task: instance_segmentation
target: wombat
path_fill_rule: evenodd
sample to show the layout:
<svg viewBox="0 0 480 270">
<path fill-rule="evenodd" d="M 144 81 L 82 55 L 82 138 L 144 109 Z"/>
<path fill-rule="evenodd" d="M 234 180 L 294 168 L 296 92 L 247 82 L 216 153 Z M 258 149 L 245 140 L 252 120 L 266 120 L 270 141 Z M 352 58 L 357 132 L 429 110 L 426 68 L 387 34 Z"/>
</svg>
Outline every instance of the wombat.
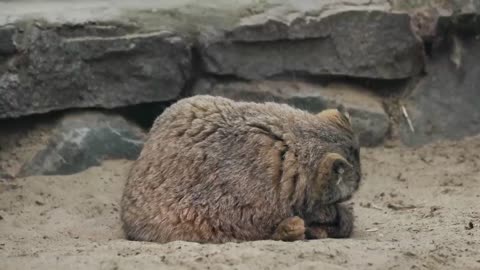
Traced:
<svg viewBox="0 0 480 270">
<path fill-rule="evenodd" d="M 128 177 L 121 203 L 121 218 L 127 239 L 162 243 L 179 240 L 206 243 L 238 242 L 270 239 L 288 241 L 329 237 L 349 237 L 353 227 L 353 214 L 339 203 L 349 199 L 358 188 L 361 177 L 358 139 L 352 130 L 349 116 L 343 108 L 330 109 L 314 114 L 282 104 L 272 103 L 236 102 L 227 98 L 204 95 L 199 95 L 181 100 L 165 110 L 155 121 L 140 156 L 133 165 Z"/>
</svg>

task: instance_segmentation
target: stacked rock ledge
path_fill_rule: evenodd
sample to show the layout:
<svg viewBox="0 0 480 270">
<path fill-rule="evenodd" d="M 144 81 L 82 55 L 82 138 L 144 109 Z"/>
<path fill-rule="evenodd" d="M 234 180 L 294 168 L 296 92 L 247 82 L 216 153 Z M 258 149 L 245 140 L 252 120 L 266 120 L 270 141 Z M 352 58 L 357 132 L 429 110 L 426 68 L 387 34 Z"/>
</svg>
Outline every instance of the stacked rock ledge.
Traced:
<svg viewBox="0 0 480 270">
<path fill-rule="evenodd" d="M 33 23 L 22 29 L 16 29 L 16 39 L 15 48 L 18 53 L 11 55 L 8 61 L 0 62 L 0 98 L 0 118 L 8 118 L 72 108 L 84 108 L 88 107 L 111 108 L 138 104 L 147 102 L 172 100 L 178 97 L 191 75 L 191 54 L 190 45 L 177 35 L 163 31 L 148 33 L 134 33 L 117 36 L 96 36 L 64 37 L 59 34 L 59 29 L 51 27 L 38 27 Z M 2 41 L 0 45 L 0 50 L 14 51 Z"/>
<path fill-rule="evenodd" d="M 302 13 L 294 15 L 278 15 L 272 18 L 272 14 L 260 14 L 245 18 L 232 30 L 204 34 L 200 39 L 200 54 L 207 72 L 216 75 L 229 75 L 251 80 L 268 78 L 278 75 L 296 73 L 314 76 L 343 76 L 376 79 L 403 79 L 417 75 L 424 69 L 423 44 L 412 30 L 409 15 L 369 9 L 361 10 L 342 10 L 328 15 L 308 16 Z"/>
<path fill-rule="evenodd" d="M 76 108 L 99 108 L 114 109 L 138 105 L 173 102 L 188 95 L 205 94 L 225 96 L 237 100 L 282 102 L 314 113 L 343 103 L 352 115 L 354 129 L 358 132 L 362 146 L 380 146 L 388 136 L 391 129 L 389 118 L 382 105 L 382 99 L 371 89 L 364 89 L 350 79 L 397 82 L 416 78 L 420 81 L 402 100 L 415 128 L 412 133 L 404 120 L 394 124 L 400 131 L 401 140 L 408 145 L 423 144 L 435 139 L 459 138 L 480 132 L 478 105 L 475 98 L 478 73 L 475 62 L 480 51 L 478 43 L 479 10 L 470 10 L 459 14 L 436 12 L 434 18 L 410 15 L 408 10 L 400 12 L 384 1 L 330 1 L 305 1 L 300 0 L 271 6 L 238 18 L 221 18 L 237 12 L 217 12 L 214 24 L 208 25 L 210 21 L 194 21 L 201 15 L 189 10 L 192 21 L 181 20 L 182 9 L 176 9 L 169 18 L 168 8 L 163 12 L 145 11 L 135 13 L 135 23 L 131 25 L 121 18 L 75 23 L 51 23 L 40 20 L 27 19 L 0 26 L 0 120 Z M 53 142 L 21 169 L 25 175 L 40 174 L 70 173 L 84 169 L 111 157 L 133 159 L 138 153 L 143 136 L 119 135 L 104 126 L 89 126 L 89 121 L 78 121 L 93 134 L 121 142 L 130 141 L 128 155 L 114 155 L 120 149 L 108 149 L 96 154 L 82 143 L 79 148 L 65 150 L 77 157 L 90 156 L 83 167 L 71 168 L 50 166 L 49 156 L 64 150 Z M 426 57 L 424 42 L 442 40 L 433 47 L 432 54 Z M 114 123 L 127 126 L 111 117 L 94 116 L 105 120 L 96 123 Z M 58 125 L 57 138 L 75 138 L 58 134 L 68 134 L 68 130 Z M 170 27 L 178 21 L 182 21 L 181 27 Z M 451 102 L 452 90 L 458 95 Z M 325 78 L 338 83 L 323 83 Z M 93 116 L 75 116 L 89 120 Z M 129 128 L 136 129 L 134 124 L 128 123 Z M 137 130 L 130 134 L 142 134 Z M 168 16 L 162 19 L 154 16 Z"/>
</svg>

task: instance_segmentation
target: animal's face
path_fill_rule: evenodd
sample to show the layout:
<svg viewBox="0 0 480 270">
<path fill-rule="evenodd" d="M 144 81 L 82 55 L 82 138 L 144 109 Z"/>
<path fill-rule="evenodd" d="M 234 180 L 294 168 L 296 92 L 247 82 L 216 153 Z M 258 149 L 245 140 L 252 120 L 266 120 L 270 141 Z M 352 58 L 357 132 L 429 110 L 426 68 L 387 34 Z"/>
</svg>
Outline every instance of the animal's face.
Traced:
<svg viewBox="0 0 480 270">
<path fill-rule="evenodd" d="M 313 171 L 313 195 L 316 200 L 323 204 L 330 204 L 344 201 L 349 199 L 358 188 L 361 180 L 360 149 L 357 136 L 352 132 L 349 115 L 336 110 L 333 114 L 327 115 L 327 119 L 333 120 L 334 125 L 332 125 L 328 135 L 329 140 L 321 146 L 322 150 L 311 163 Z"/>
<path fill-rule="evenodd" d="M 330 204 L 344 201 L 349 199 L 358 188 L 361 180 L 361 172 L 359 154 L 359 148 L 352 145 L 353 146 L 341 147 L 337 147 L 336 151 L 329 152 L 325 154 L 318 167 L 317 176 L 315 182 L 322 187 L 317 195 L 318 200 L 323 204 Z"/>
</svg>

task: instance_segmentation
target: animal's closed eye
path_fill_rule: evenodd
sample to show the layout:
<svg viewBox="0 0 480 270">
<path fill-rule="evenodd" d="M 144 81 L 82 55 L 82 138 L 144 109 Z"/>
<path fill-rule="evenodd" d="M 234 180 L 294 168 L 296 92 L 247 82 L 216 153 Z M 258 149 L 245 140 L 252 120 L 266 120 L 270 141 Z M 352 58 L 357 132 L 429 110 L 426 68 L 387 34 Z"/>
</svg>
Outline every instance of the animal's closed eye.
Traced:
<svg viewBox="0 0 480 270">
<path fill-rule="evenodd" d="M 355 160 L 358 160 L 360 158 L 359 153 L 359 149 L 352 146 L 349 147 L 349 152 Z"/>
<path fill-rule="evenodd" d="M 342 167 L 339 167 L 335 169 L 335 173 L 338 173 L 336 174 L 342 175 L 345 171 L 346 170 Z"/>
<path fill-rule="evenodd" d="M 341 157 L 334 162 L 332 170 L 337 174 L 340 175 L 344 174 L 346 169 L 352 166 L 347 160 L 342 157 Z"/>
</svg>

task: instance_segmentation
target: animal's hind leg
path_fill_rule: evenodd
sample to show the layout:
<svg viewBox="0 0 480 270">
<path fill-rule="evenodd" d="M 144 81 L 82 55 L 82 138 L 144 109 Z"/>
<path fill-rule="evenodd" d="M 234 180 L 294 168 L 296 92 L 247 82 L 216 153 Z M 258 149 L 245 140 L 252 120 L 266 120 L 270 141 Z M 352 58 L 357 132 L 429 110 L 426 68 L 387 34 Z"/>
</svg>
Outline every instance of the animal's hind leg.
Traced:
<svg viewBox="0 0 480 270">
<path fill-rule="evenodd" d="M 277 227 L 272 237 L 273 240 L 289 241 L 304 240 L 305 238 L 305 224 L 304 220 L 297 216 L 293 216 L 295 217 L 290 217 L 282 221 Z"/>
</svg>

